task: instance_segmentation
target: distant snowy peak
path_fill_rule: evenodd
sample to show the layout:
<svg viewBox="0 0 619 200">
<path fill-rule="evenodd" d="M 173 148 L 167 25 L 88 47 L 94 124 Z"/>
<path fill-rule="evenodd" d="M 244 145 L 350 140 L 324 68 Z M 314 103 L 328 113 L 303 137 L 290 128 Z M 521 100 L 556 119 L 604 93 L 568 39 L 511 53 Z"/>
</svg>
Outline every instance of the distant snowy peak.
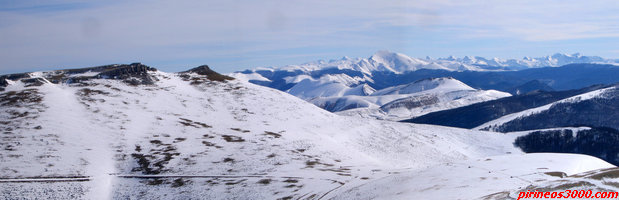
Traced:
<svg viewBox="0 0 619 200">
<path fill-rule="evenodd" d="M 401 53 L 382 50 L 375 53 L 368 58 L 350 58 L 345 56 L 340 59 L 335 59 L 327 61 L 322 60 L 310 62 L 298 65 L 289 65 L 280 67 L 260 68 L 244 71 L 246 74 L 258 71 L 286 71 L 291 72 L 296 71 L 309 72 L 328 69 L 349 70 L 356 71 L 371 75 L 375 71 L 386 72 L 401 73 L 423 69 L 445 70 L 452 71 L 493 71 L 518 70 L 530 68 L 549 67 L 557 67 L 568 64 L 577 63 L 617 63 L 617 60 L 609 59 L 605 59 L 598 56 L 584 56 L 579 53 L 569 54 L 556 53 L 552 55 L 534 58 L 526 56 L 521 59 L 510 59 L 492 58 L 490 59 L 478 56 L 466 56 L 459 58 L 452 56 L 434 59 L 427 56 L 424 58 L 414 58 Z"/>
<path fill-rule="evenodd" d="M 458 62 L 463 64 L 501 67 L 507 67 L 514 70 L 530 68 L 547 67 L 557 67 L 568 64 L 579 63 L 616 63 L 616 60 L 605 59 L 598 56 L 584 56 L 579 53 L 570 54 L 557 53 L 547 56 L 534 58 L 526 56 L 521 59 L 505 59 L 495 58 L 489 59 L 482 57 L 474 56 L 466 56 L 462 58 L 456 58 L 452 56 L 437 59 L 436 60 Z"/>
<path fill-rule="evenodd" d="M 384 95 L 401 94 L 409 94 L 421 92 L 431 90 L 439 92 L 448 92 L 462 90 L 473 90 L 475 89 L 465 84 L 460 81 L 450 77 L 446 77 L 442 78 L 438 78 L 424 79 L 408 84 L 395 86 L 387 88 L 377 91 L 372 94 L 374 96 Z"/>
<path fill-rule="evenodd" d="M 413 58 L 403 54 L 387 51 L 379 51 L 367 59 L 363 59 L 358 65 L 358 69 L 362 71 L 386 71 L 396 73 L 396 74 L 423 69 L 443 70 L 452 71 L 465 71 L 469 70 L 474 71 L 486 71 L 485 69 L 467 63 L 442 60 L 433 60 L 428 57 L 425 59 L 417 58 Z"/>
<path fill-rule="evenodd" d="M 602 62 L 606 62 L 606 60 L 600 57 L 596 56 L 583 56 L 579 53 L 576 53 L 571 55 L 565 54 L 556 54 L 552 56 L 547 57 L 549 61 L 554 62 L 555 66 L 559 66 L 567 64 L 576 63 L 589 63 Z"/>
<path fill-rule="evenodd" d="M 507 90 L 511 88 L 503 88 L 494 83 L 490 84 L 481 82 L 494 82 L 495 80 L 480 81 L 480 77 L 485 80 L 479 73 L 472 73 L 475 78 L 468 78 L 470 74 L 458 73 L 464 71 L 512 71 L 532 68 L 549 66 L 554 67 L 572 63 L 602 62 L 613 63 L 613 60 L 606 60 L 599 57 L 590 57 L 577 54 L 556 54 L 540 58 L 506 59 L 494 58 L 490 59 L 474 56 L 439 58 L 413 58 L 401 53 L 386 51 L 379 51 L 367 58 L 351 58 L 347 57 L 326 61 L 318 61 L 297 65 L 293 65 L 277 68 L 259 68 L 234 73 L 229 76 L 286 92 L 333 112 L 349 109 L 369 107 L 376 110 L 385 104 L 400 98 L 401 100 L 390 105 L 389 110 L 406 103 L 406 109 L 401 116 L 410 116 L 411 105 L 429 105 L 428 102 L 445 102 L 445 105 L 437 106 L 437 109 L 452 108 L 470 104 L 504 97 L 510 95 L 496 91 L 479 91 L 453 78 L 436 78 L 434 77 L 454 76 L 466 81 L 477 88 Z M 514 82 L 505 84 L 517 91 L 531 85 L 539 89 L 533 82 L 528 85 Z M 445 101 L 427 100 L 426 96 L 440 97 L 444 97 Z M 412 94 L 424 96 L 405 99 Z M 425 113 L 426 109 L 422 111 L 415 110 L 413 114 Z M 422 79 L 431 77 L 434 79 Z"/>
<path fill-rule="evenodd" d="M 419 59 L 412 58 L 400 53 L 395 53 L 387 51 L 379 51 L 368 59 L 370 63 L 377 67 L 381 71 L 389 71 L 398 73 L 399 72 L 410 71 L 414 71 L 425 65 L 429 63 Z"/>
</svg>

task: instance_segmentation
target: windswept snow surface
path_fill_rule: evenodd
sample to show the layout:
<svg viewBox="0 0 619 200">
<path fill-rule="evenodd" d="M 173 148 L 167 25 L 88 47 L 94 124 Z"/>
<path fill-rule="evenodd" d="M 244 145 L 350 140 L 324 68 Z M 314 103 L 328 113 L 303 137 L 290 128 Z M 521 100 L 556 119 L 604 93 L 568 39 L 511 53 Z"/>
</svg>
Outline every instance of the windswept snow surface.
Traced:
<svg viewBox="0 0 619 200">
<path fill-rule="evenodd" d="M 20 81 L 10 82 L 3 94 L 0 116 L 2 132 L 0 159 L 0 199 L 27 198 L 146 199 L 254 199 L 303 198 L 316 199 L 348 194 L 345 189 L 371 183 L 394 174 L 436 169 L 448 163 L 470 162 L 490 156 L 521 155 L 521 151 L 513 146 L 515 136 L 489 132 L 346 117 L 332 114 L 287 93 L 237 80 L 222 82 L 210 81 L 204 76 L 192 73 L 187 74 L 147 71 L 148 76 L 153 78 L 155 84 L 133 85 L 115 79 L 92 79 L 70 84 L 45 82 L 39 86 L 26 86 Z M 445 168 L 443 182 L 450 183 L 448 174 L 457 177 L 463 175 Z M 479 197 L 496 190 L 480 190 Z M 508 168 L 512 165 L 497 162 L 497 166 Z M 56 180 L 43 182 L 34 180 L 42 178 Z M 371 195 L 355 197 L 364 199 L 376 196 Z M 43 73 L 38 73 L 39 77 L 48 77 Z M 556 166 L 548 162 L 550 170 Z M 548 159 L 555 159 L 553 155 L 547 155 Z M 607 166 L 593 163 L 599 168 Z M 459 179 L 451 179 L 455 185 Z M 513 187 L 519 184 L 509 182 Z"/>
<path fill-rule="evenodd" d="M 235 79 L 247 81 L 251 80 L 264 81 L 270 82 L 271 80 L 268 79 L 259 74 L 255 73 L 247 74 L 237 73 L 232 74 L 230 75 L 235 78 Z"/>
<path fill-rule="evenodd" d="M 516 191 L 520 191 L 527 186 L 547 182 L 562 180 L 562 174 L 568 176 L 593 170 L 616 167 L 595 157 L 573 154 L 558 154 L 541 153 L 537 154 L 513 155 L 496 156 L 459 162 L 442 164 L 428 169 L 403 172 L 394 174 L 359 186 L 349 188 L 344 192 L 330 196 L 336 199 L 353 199 L 361 197 L 365 199 L 480 199 L 484 197 L 491 199 L 506 199 L 517 198 L 518 194 Z M 505 192 L 504 196 L 490 195 Z"/>
</svg>

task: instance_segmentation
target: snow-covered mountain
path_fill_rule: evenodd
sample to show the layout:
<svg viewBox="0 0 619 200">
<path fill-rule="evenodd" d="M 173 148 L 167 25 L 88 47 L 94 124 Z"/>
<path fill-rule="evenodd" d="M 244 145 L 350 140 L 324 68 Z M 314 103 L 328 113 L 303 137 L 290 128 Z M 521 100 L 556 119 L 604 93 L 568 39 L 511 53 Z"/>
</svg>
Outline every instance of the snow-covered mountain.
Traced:
<svg viewBox="0 0 619 200">
<path fill-rule="evenodd" d="M 359 95 L 350 95 L 338 97 L 319 97 L 307 100 L 310 102 L 326 110 L 343 115 L 392 120 L 397 121 L 432 112 L 459 107 L 485 101 L 511 96 L 510 94 L 493 90 L 477 90 L 459 81 L 452 78 L 435 78 L 433 79 L 424 79 L 408 84 L 391 87 L 376 91 L 367 96 Z"/>
<path fill-rule="evenodd" d="M 289 65 L 281 67 L 259 68 L 254 69 L 232 74 L 234 76 L 241 79 L 258 80 L 263 79 L 265 77 L 257 76 L 252 72 L 263 71 L 283 71 L 292 72 L 296 71 L 307 72 L 317 71 L 329 69 L 342 70 L 349 70 L 369 75 L 375 72 L 383 72 L 400 73 L 422 69 L 439 69 L 453 71 L 461 71 L 468 70 L 481 71 L 488 70 L 481 66 L 477 66 L 473 63 L 469 64 L 455 60 L 436 59 L 438 60 L 429 59 L 413 58 L 403 54 L 387 51 L 379 51 L 368 58 L 354 58 L 344 57 L 340 59 L 326 61 L 322 60 L 296 65 Z"/>
<path fill-rule="evenodd" d="M 238 79 L 284 91 L 315 104 L 330 111 L 342 111 L 357 108 L 371 108 L 354 111 L 351 115 L 374 116 L 381 116 L 386 114 L 373 108 L 382 106 L 398 97 L 404 97 L 381 92 L 372 93 L 377 90 L 382 90 L 392 87 L 401 87 L 422 79 L 446 77 L 454 77 L 472 86 L 477 89 L 492 90 L 498 90 L 515 94 L 520 94 L 539 89 L 551 90 L 574 87 L 579 88 L 584 84 L 604 83 L 608 80 L 582 77 L 571 78 L 580 72 L 588 73 L 589 68 L 583 69 L 577 67 L 558 67 L 566 64 L 575 63 L 615 63 L 615 60 L 609 60 L 594 56 L 583 56 L 579 54 L 557 54 L 540 58 L 506 59 L 486 59 L 481 57 L 447 58 L 413 58 L 403 54 L 386 51 L 380 51 L 367 58 L 357 58 L 353 59 L 346 57 L 337 60 L 312 62 L 299 65 L 292 65 L 276 68 L 258 68 L 229 74 Z M 600 65 L 600 70 L 592 69 L 594 74 L 600 73 L 609 76 L 618 73 L 619 67 L 611 67 Z M 462 98 L 470 94 L 451 95 L 441 94 L 453 100 Z M 557 72 L 546 72 L 543 67 L 551 67 L 562 68 Z M 465 105 L 466 99 L 447 107 L 452 108 Z M 427 112 L 414 112 L 410 114 L 398 114 L 398 116 L 415 116 Z M 495 98 L 475 97 L 474 103 Z M 483 94 L 480 96 L 505 97 L 495 92 L 491 94 Z M 408 101 L 413 102 L 424 101 L 425 97 L 417 97 Z M 540 69 L 539 72 L 517 71 L 513 70 L 529 69 Z M 428 111 L 434 111 L 442 109 L 428 109 Z M 565 72 L 573 75 L 564 76 Z M 389 97 L 380 97 L 382 94 Z"/>
<path fill-rule="evenodd" d="M 548 56 L 534 58 L 528 57 L 524 57 L 521 59 L 505 59 L 495 58 L 489 59 L 476 56 L 474 57 L 470 56 L 466 56 L 462 58 L 453 58 L 455 57 L 441 58 L 436 60 L 452 61 L 459 62 L 464 64 L 482 66 L 503 67 L 517 70 L 520 69 L 546 67 L 556 67 L 574 63 L 616 63 L 618 60 L 606 59 L 596 56 L 584 56 L 579 53 L 569 54 L 558 53 Z"/>
<path fill-rule="evenodd" d="M 596 85 L 588 87 L 574 90 L 558 91 L 536 91 L 504 98 L 473 104 L 452 109 L 435 112 L 410 119 L 404 121 L 413 123 L 428 124 L 472 129 L 490 121 L 495 120 L 504 116 L 545 105 L 564 99 L 601 89 L 609 87 L 605 85 Z"/>
<path fill-rule="evenodd" d="M 311 78 L 302 79 L 295 84 L 295 86 L 289 89 L 288 93 L 303 99 L 310 99 L 318 97 L 340 97 L 350 95 L 365 96 L 371 94 L 376 90 L 366 84 L 360 84 L 360 80 L 348 76 L 339 74 L 333 75 L 326 74 L 328 75 L 321 76 L 317 81 Z"/>
<path fill-rule="evenodd" d="M 407 194 L 392 190 L 373 191 L 362 189 L 373 185 L 406 187 L 401 180 L 440 184 L 425 194 L 462 194 L 464 198 L 477 198 L 505 191 L 515 191 L 534 182 L 539 184 L 557 180 L 550 172 L 557 171 L 574 174 L 613 166 L 596 158 L 579 155 L 544 154 L 532 155 L 524 154 L 512 144 L 517 136 L 472 130 L 354 118 L 335 115 L 286 93 L 223 76 L 203 66 L 181 73 L 166 73 L 138 63 L 128 65 L 113 65 L 91 68 L 30 73 L 0 76 L 3 91 L 0 100 L 0 127 L 2 131 L 0 145 L 0 198 L 111 199 L 258 199 L 387 198 L 394 196 L 411 199 L 420 194 L 412 191 L 425 191 L 421 184 L 413 185 Z M 471 192 L 470 187 L 460 187 L 465 184 L 493 185 Z M 513 168 L 513 163 L 532 163 L 525 168 Z M 409 174 L 420 174 L 425 179 L 417 179 Z M 614 179 L 610 177 L 603 183 L 613 183 Z"/>
<path fill-rule="evenodd" d="M 251 72 L 264 71 L 286 71 L 290 72 L 297 71 L 309 72 L 327 69 L 350 70 L 360 72 L 364 74 L 370 75 L 374 72 L 384 72 L 401 73 L 423 69 L 436 69 L 452 71 L 490 71 L 517 70 L 529 68 L 550 67 L 557 67 L 574 63 L 617 63 L 617 60 L 611 59 L 606 59 L 596 56 L 584 56 L 579 53 L 569 54 L 564 54 L 558 53 L 548 56 L 533 58 L 529 57 L 525 57 L 521 59 L 505 59 L 495 58 L 489 59 L 476 56 L 466 56 L 462 58 L 456 58 L 452 56 L 445 58 L 440 58 L 434 59 L 429 57 L 421 58 L 414 58 L 401 53 L 392 52 L 383 50 L 377 52 L 373 55 L 367 58 L 354 58 L 344 57 L 340 59 L 326 61 L 322 60 L 296 65 L 289 65 L 281 67 L 261 68 L 254 69 L 232 74 L 232 75 L 242 79 L 255 80 L 269 80 Z"/>
<path fill-rule="evenodd" d="M 561 100 L 537 107 L 506 115 L 494 120 L 485 123 L 475 128 L 479 129 L 505 132 L 531 130 L 548 128 L 581 125 L 609 127 L 619 129 L 619 93 L 619 87 L 616 85 L 570 97 Z"/>
<path fill-rule="evenodd" d="M 396 86 L 391 87 L 383 89 L 372 94 L 374 96 L 390 95 L 405 94 L 409 94 L 423 92 L 427 91 L 448 92 L 458 91 L 465 90 L 475 90 L 467 85 L 451 77 L 441 78 L 427 79 L 419 80 L 409 84 Z"/>
</svg>

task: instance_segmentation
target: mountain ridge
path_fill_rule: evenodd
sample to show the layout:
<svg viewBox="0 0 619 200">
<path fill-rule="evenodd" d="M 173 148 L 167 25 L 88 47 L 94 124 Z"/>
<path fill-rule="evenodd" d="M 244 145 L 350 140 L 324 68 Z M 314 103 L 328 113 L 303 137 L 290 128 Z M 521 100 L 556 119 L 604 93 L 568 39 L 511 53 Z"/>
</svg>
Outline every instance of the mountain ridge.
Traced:
<svg viewBox="0 0 619 200">
<path fill-rule="evenodd" d="M 322 196 L 344 184 L 355 185 L 384 176 L 401 167 L 416 169 L 456 159 L 502 154 L 506 152 L 519 153 L 510 143 L 513 137 L 488 134 L 483 132 L 446 128 L 439 128 L 444 134 L 433 136 L 436 127 L 392 122 L 354 119 L 335 115 L 286 93 L 237 80 L 216 81 L 194 71 L 175 73 L 147 70 L 122 71 L 140 77 L 148 77 L 154 82 L 147 84 L 130 84 L 135 76 L 99 76 L 88 69 L 65 75 L 65 71 L 33 72 L 22 79 L 39 78 L 44 81 L 39 85 L 30 85 L 18 79 L 10 80 L 3 94 L 0 110 L 1 148 L 0 154 L 1 196 L 7 194 L 30 198 L 48 193 L 74 195 L 78 198 L 161 198 L 162 194 L 188 198 L 237 198 L 241 197 L 274 198 L 296 197 L 311 194 Z M 67 80 L 84 76 L 92 78 L 54 83 L 47 80 L 61 75 Z M 49 179 L 54 185 L 29 181 L 38 177 Z M 438 147 L 451 145 L 452 149 Z M 431 142 L 439 145 L 424 145 Z"/>
<path fill-rule="evenodd" d="M 611 85 L 595 85 L 588 87 L 574 90 L 560 91 L 535 91 L 525 94 L 508 97 L 500 99 L 483 102 L 449 110 L 445 110 L 427 114 L 403 121 L 406 122 L 429 124 L 472 129 L 485 123 L 499 118 L 506 115 L 541 106 L 555 102 L 566 98 L 609 87 Z"/>
<path fill-rule="evenodd" d="M 367 185 L 397 186 L 397 182 L 382 182 L 394 179 L 416 181 L 407 174 L 422 174 L 425 180 L 456 180 L 451 177 L 465 175 L 464 181 L 474 180 L 484 187 L 471 193 L 469 188 L 460 187 L 462 182 L 441 182 L 442 186 L 424 194 L 432 196 L 439 193 L 464 194 L 472 198 L 527 186 L 533 180 L 542 183 L 559 179 L 544 173 L 557 170 L 572 174 L 614 166 L 593 157 L 580 155 L 548 154 L 527 155 L 512 144 L 518 135 L 499 134 L 482 131 L 346 117 L 328 112 L 287 93 L 238 80 L 211 80 L 206 66 L 192 71 L 169 73 L 156 70 L 123 70 L 116 76 L 102 76 L 87 70 L 72 74 L 61 71 L 35 72 L 21 78 L 8 79 L 0 107 L 0 149 L 0 198 L 12 198 L 157 199 L 218 199 L 249 198 L 253 199 L 344 198 Z M 504 171 L 514 163 L 532 161 L 533 165 L 513 171 Z M 132 84 L 132 80 L 146 77 L 153 81 L 146 84 Z M 403 193 L 385 191 L 359 197 L 369 197 L 377 194 L 398 195 Z M 66 80 L 73 78 L 80 81 L 48 81 L 61 75 Z M 447 169 L 438 175 L 431 169 Z M 34 79 L 41 82 L 33 83 L 21 80 Z M 404 194 L 406 199 L 414 198 L 414 194 Z M 413 188 L 419 192 L 425 188 Z"/>
<path fill-rule="evenodd" d="M 619 98 L 619 92 L 618 83 L 604 88 L 595 90 L 563 99 L 541 106 L 506 115 L 478 126 L 475 129 L 503 132 L 521 131 L 548 128 L 568 126 L 583 125 L 598 127 L 607 127 L 619 129 L 619 121 L 614 120 L 619 117 L 616 111 L 619 107 L 617 99 Z"/>
<path fill-rule="evenodd" d="M 581 63 L 602 63 L 606 64 L 617 63 L 617 59 L 607 59 L 597 56 L 584 56 L 579 53 L 570 54 L 556 53 L 552 55 L 534 58 L 528 57 L 524 57 L 521 59 L 505 59 L 495 58 L 489 59 L 477 56 L 465 56 L 461 58 L 450 57 L 433 59 L 429 57 L 423 58 L 414 58 L 401 53 L 393 52 L 385 50 L 381 50 L 367 58 L 354 58 L 344 57 L 340 59 L 326 61 L 320 60 L 305 63 L 297 65 L 289 65 L 278 67 L 261 67 L 240 71 L 240 73 L 249 73 L 255 70 L 286 71 L 314 71 L 322 69 L 334 68 L 339 69 L 350 69 L 368 74 L 374 71 L 387 71 L 397 73 L 401 73 L 405 71 L 414 71 L 420 69 L 439 69 L 451 71 L 463 71 L 470 70 L 474 71 L 519 70 L 528 68 L 551 67 L 556 67 L 568 64 Z"/>
<path fill-rule="evenodd" d="M 334 98 L 352 95 L 359 95 L 364 96 L 381 93 L 369 94 L 372 90 L 380 90 L 391 87 L 408 84 L 419 80 L 431 78 L 452 77 L 475 89 L 504 91 L 514 95 L 526 93 L 536 90 L 561 90 L 576 89 L 595 84 L 607 84 L 616 82 L 616 78 L 619 74 L 619 66 L 612 64 L 594 64 L 598 63 L 616 63 L 614 60 L 583 56 L 579 54 L 557 54 L 536 59 L 525 57 L 522 62 L 497 62 L 497 64 L 503 63 L 499 68 L 485 69 L 479 67 L 486 62 L 480 57 L 427 59 L 433 61 L 411 58 L 403 54 L 386 51 L 380 51 L 368 58 L 358 58 L 354 59 L 345 57 L 338 60 L 312 62 L 300 65 L 292 65 L 279 68 L 257 68 L 229 74 L 231 77 L 290 93 L 302 99 L 309 100 L 320 98 Z M 531 63 L 541 61 L 555 67 L 543 67 Z M 513 69 L 504 69 L 509 63 L 522 65 Z M 574 62 L 590 62 L 583 64 L 568 64 Z M 360 89 L 361 84 L 364 89 Z M 497 61 L 501 59 L 492 59 Z"/>
</svg>

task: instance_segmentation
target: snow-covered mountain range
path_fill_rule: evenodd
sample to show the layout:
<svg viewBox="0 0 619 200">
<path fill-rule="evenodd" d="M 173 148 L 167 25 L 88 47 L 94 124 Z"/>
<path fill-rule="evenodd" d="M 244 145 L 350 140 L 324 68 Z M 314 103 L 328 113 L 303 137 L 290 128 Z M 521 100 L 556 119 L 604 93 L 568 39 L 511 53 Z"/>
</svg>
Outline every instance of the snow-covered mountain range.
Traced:
<svg viewBox="0 0 619 200">
<path fill-rule="evenodd" d="M 583 56 L 579 54 L 557 54 L 539 58 L 507 59 L 486 59 L 481 57 L 447 58 L 412 58 L 403 54 L 385 51 L 381 51 L 367 58 L 352 59 L 345 57 L 338 60 L 312 62 L 300 65 L 293 65 L 277 68 L 259 68 L 230 74 L 239 79 L 287 92 L 326 110 L 340 115 L 364 118 L 451 126 L 465 128 L 473 128 L 483 125 L 487 125 L 476 129 L 506 132 L 577 126 L 597 127 L 601 126 L 615 128 L 619 126 L 613 111 L 617 109 L 615 93 L 580 102 L 560 102 L 567 97 L 580 99 L 579 95 L 606 87 L 619 82 L 619 68 L 616 61 L 595 56 Z M 577 150 L 573 153 L 586 153 Z M 598 156 L 603 154 L 589 154 Z M 539 109 L 533 111 L 527 109 Z"/>
<path fill-rule="evenodd" d="M 246 73 L 252 71 L 270 70 L 271 71 L 315 71 L 332 68 L 340 70 L 351 70 L 361 72 L 365 74 L 372 74 L 372 72 L 380 71 L 396 73 L 401 73 L 423 69 L 436 69 L 454 71 L 490 71 L 519 70 L 528 68 L 551 67 L 557 67 L 574 63 L 608 63 L 613 64 L 619 62 L 614 59 L 605 59 L 598 56 L 584 56 L 579 53 L 569 54 L 558 53 L 548 56 L 533 58 L 529 57 L 525 57 L 521 59 L 509 59 L 493 58 L 489 59 L 477 56 L 467 56 L 460 58 L 456 58 L 452 56 L 445 58 L 438 58 L 434 59 L 429 57 L 421 58 L 414 58 L 401 53 L 386 51 L 379 51 L 367 58 L 354 58 L 344 57 L 340 59 L 327 61 L 321 60 L 298 65 L 289 65 L 281 67 L 261 68 L 245 71 Z M 253 77 L 249 76 L 244 79 L 261 79 L 258 77 Z"/>
<path fill-rule="evenodd" d="M 566 81 L 561 81 L 562 73 L 575 72 L 558 66 L 574 63 L 615 63 L 615 61 L 595 56 L 583 56 L 579 54 L 557 54 L 540 58 L 506 59 L 474 57 L 455 58 L 451 57 L 434 59 L 428 58 L 413 58 L 400 53 L 380 51 L 368 58 L 358 58 L 352 59 L 347 57 L 337 60 L 312 62 L 300 65 L 292 65 L 276 68 L 258 68 L 230 74 L 232 77 L 287 92 L 329 111 L 338 112 L 343 115 L 355 115 L 380 119 L 401 120 L 437 111 L 444 110 L 509 96 L 506 92 L 521 94 L 538 89 L 553 90 L 552 86 L 561 89 L 572 83 L 571 79 Z M 529 69 L 542 69 L 539 74 L 544 74 L 543 67 L 553 67 L 566 72 L 554 73 L 547 73 L 549 77 L 534 78 L 526 73 L 520 73 L 516 70 Z M 450 74 L 477 86 L 472 87 L 450 76 Z M 574 77 L 584 84 L 590 80 Z M 390 91 L 399 88 L 404 88 L 403 93 Z M 618 73 L 619 67 L 612 67 L 613 73 Z M 519 74 L 504 74 L 509 72 L 518 72 Z M 608 80 L 599 80 L 602 84 Z M 424 82 L 419 80 L 431 80 Z"/>
<path fill-rule="evenodd" d="M 578 187 L 579 181 L 588 180 L 597 188 L 617 188 L 619 180 L 608 173 L 614 166 L 594 157 L 569 154 L 525 154 L 512 144 L 517 137 L 529 133 L 509 134 L 341 116 L 328 112 L 290 94 L 223 76 L 203 66 L 179 73 L 166 73 L 138 63 L 128 65 L 112 65 L 90 68 L 29 73 L 0 76 L 1 89 L 0 126 L 2 133 L 0 143 L 0 198 L 113 199 L 331 199 L 400 198 L 404 199 L 487 198 L 493 199 L 514 198 L 527 186 L 561 185 L 561 189 Z M 471 90 L 452 79 L 437 79 L 426 83 L 392 88 L 376 92 L 386 95 L 399 95 L 432 88 L 448 91 Z M 556 176 L 558 171 L 572 178 Z"/>
</svg>

